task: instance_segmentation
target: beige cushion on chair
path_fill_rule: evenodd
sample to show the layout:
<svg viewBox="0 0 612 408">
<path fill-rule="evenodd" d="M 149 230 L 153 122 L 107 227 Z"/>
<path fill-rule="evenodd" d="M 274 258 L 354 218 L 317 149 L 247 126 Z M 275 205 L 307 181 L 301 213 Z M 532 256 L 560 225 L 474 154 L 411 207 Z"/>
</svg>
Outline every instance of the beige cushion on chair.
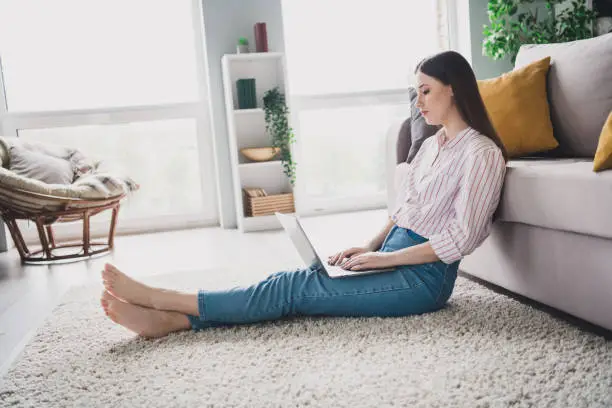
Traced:
<svg viewBox="0 0 612 408">
<path fill-rule="evenodd" d="M 131 178 L 100 171 L 97 167 L 72 182 L 75 170 L 75 163 L 86 164 L 87 160 L 81 155 L 76 155 L 71 151 L 66 159 L 57 158 L 64 153 L 58 147 L 50 147 L 48 151 L 46 146 L 34 145 L 19 141 L 14 138 L 0 138 L 0 149 L 2 161 L 5 167 L 11 161 L 10 166 L 18 172 L 0 166 L 0 203 L 8 208 L 26 210 L 33 212 L 62 210 L 70 199 L 97 200 L 104 199 L 111 199 L 138 190 L 139 186 Z M 36 167 L 36 160 L 42 160 L 46 163 L 56 167 L 58 173 L 51 176 L 43 174 L 36 175 L 46 181 L 30 177 L 42 169 Z M 77 204 L 73 203 L 70 207 L 89 207 L 96 204 L 86 202 Z M 18 162 L 14 163 L 8 153 L 13 153 Z M 40 196 L 33 195 L 28 193 L 36 193 Z"/>
<path fill-rule="evenodd" d="M 9 157 L 10 159 L 9 151 L 9 147 L 4 140 L 0 135 L 0 167 L 7 168 L 9 167 Z"/>
<path fill-rule="evenodd" d="M 117 174 L 110 169 L 105 169 L 104 163 L 88 159 L 79 150 L 56 145 L 22 141 L 17 138 L 5 138 L 0 136 L 0 158 L 2 158 L 4 168 L 0 167 L 0 191 L 3 186 L 14 189 L 20 189 L 61 198 L 96 199 L 104 199 L 118 196 L 138 190 L 140 186 L 129 177 Z M 40 174 L 43 170 L 37 167 L 36 160 L 42 160 L 54 169 L 55 174 L 50 175 Z M 15 155 L 19 162 L 7 165 L 11 160 L 11 154 Z M 69 172 L 68 167 L 70 167 L 71 179 L 67 181 Z M 66 162 L 61 165 L 59 161 Z"/>
<path fill-rule="evenodd" d="M 30 150 L 18 145 L 14 145 L 9 148 L 10 156 L 10 163 L 9 170 L 20 176 L 41 181 L 50 184 L 71 184 L 74 178 L 74 172 L 72 164 L 67 160 L 49 155 L 35 150 Z"/>
</svg>

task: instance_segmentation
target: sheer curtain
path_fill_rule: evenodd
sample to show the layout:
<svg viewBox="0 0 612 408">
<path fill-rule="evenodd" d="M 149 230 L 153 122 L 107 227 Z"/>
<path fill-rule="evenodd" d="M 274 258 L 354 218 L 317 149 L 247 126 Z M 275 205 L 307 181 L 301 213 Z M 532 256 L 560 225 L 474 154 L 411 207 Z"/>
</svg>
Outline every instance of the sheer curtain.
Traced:
<svg viewBox="0 0 612 408">
<path fill-rule="evenodd" d="M 409 116 L 407 88 L 414 81 L 413 70 L 417 62 L 424 57 L 448 48 L 446 1 L 389 0 L 363 1 L 337 0 L 283 0 L 283 15 L 289 96 L 293 124 L 297 140 L 294 149 L 297 166 L 296 203 L 300 213 L 328 212 L 383 207 L 386 201 L 385 164 L 385 138 L 390 125 Z"/>
</svg>

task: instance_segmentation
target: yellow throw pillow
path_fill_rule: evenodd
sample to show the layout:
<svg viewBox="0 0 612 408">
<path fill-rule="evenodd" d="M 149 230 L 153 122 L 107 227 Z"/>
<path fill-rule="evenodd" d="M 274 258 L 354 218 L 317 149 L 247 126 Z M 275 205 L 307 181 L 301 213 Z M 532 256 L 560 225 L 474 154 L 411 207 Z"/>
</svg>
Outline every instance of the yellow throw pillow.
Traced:
<svg viewBox="0 0 612 408">
<path fill-rule="evenodd" d="M 595 172 L 610 169 L 612 169 L 612 111 L 611 111 L 602 129 L 602 131 L 599 137 L 598 145 L 594 159 L 594 165 L 593 169 Z"/>
<path fill-rule="evenodd" d="M 546 57 L 523 67 L 506 73 L 496 78 L 478 81 L 479 89 L 490 118 L 501 140 L 508 152 L 509 157 L 519 157 L 526 154 L 550 150 L 558 146 L 558 141 L 554 138 L 547 97 L 546 82 L 546 76 L 550 66 L 550 57 Z"/>
</svg>

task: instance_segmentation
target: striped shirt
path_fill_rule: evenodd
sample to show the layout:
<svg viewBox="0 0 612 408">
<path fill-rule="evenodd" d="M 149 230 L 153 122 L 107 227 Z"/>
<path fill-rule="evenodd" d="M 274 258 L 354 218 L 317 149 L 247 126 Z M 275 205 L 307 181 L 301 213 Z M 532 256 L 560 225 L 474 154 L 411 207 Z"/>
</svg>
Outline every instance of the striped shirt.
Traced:
<svg viewBox="0 0 612 408">
<path fill-rule="evenodd" d="M 478 247 L 490 233 L 493 215 L 499 202 L 506 169 L 506 165 L 501 151 L 494 141 L 469 126 L 457 134 L 452 140 L 446 141 L 444 128 L 425 140 L 411 163 L 401 163 L 396 167 L 395 180 L 396 201 L 392 219 L 399 227 L 410 229 L 420 235 L 428 238 L 433 250 L 440 260 L 447 264 L 460 260 Z"/>
</svg>

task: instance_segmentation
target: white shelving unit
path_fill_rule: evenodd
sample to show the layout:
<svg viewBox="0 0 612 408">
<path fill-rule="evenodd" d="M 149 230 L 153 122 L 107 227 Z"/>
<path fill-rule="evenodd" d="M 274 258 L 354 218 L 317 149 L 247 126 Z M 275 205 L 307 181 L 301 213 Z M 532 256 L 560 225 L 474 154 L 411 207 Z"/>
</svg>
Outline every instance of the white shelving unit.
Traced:
<svg viewBox="0 0 612 408">
<path fill-rule="evenodd" d="M 287 97 L 285 60 L 283 53 L 268 52 L 266 53 L 226 54 L 222 58 L 223 81 L 231 155 L 232 175 L 238 228 L 243 232 L 278 229 L 282 228 L 275 215 L 249 217 L 245 217 L 242 189 L 246 187 L 261 187 L 269 194 L 293 193 L 293 187 L 283 171 L 282 162 L 278 159 L 266 162 L 252 162 L 240 153 L 241 148 L 272 146 L 272 140 L 265 130 L 265 116 L 263 108 L 263 97 L 266 91 L 277 86 Z M 238 109 L 236 81 L 244 78 L 255 78 L 257 109 Z"/>
</svg>

